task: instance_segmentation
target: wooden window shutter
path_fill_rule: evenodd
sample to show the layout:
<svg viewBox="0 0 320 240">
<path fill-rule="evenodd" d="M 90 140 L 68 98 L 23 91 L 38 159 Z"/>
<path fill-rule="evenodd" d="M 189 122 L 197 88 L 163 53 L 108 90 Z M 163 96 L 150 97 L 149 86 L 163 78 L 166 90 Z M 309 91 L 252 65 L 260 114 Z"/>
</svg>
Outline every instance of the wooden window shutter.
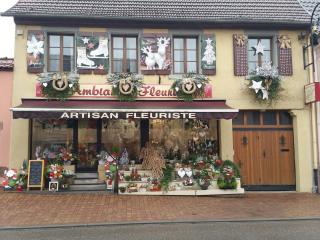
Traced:
<svg viewBox="0 0 320 240">
<path fill-rule="evenodd" d="M 42 73 L 44 68 L 44 48 L 45 34 L 43 31 L 39 30 L 30 30 L 28 31 L 27 42 L 27 71 L 30 73 Z"/>
<path fill-rule="evenodd" d="M 279 75 L 287 76 L 291 76 L 293 74 L 292 59 L 292 54 L 291 41 L 287 35 L 282 35 L 278 37 L 278 65 Z"/>
<path fill-rule="evenodd" d="M 210 34 L 205 34 L 201 36 L 201 63 L 202 73 L 206 75 L 215 75 L 216 73 L 216 40 L 214 35 Z"/>
<path fill-rule="evenodd" d="M 143 34 L 141 39 L 140 50 L 140 65 L 141 73 L 147 75 L 153 75 L 157 74 L 162 75 L 169 75 L 171 72 L 172 63 L 171 48 L 171 43 L 172 39 L 166 34 L 158 33 L 156 34 Z"/>
<path fill-rule="evenodd" d="M 82 32 L 77 34 L 76 43 L 76 64 L 78 73 L 83 74 L 91 74 L 92 72 L 95 74 L 107 74 L 109 67 L 109 40 L 105 32 L 99 32 L 95 33 L 89 32 Z"/>
<path fill-rule="evenodd" d="M 248 57 L 247 46 L 248 42 L 247 40 L 247 36 L 242 34 L 234 34 L 233 37 L 234 58 L 234 75 L 237 76 L 244 76 L 248 75 Z"/>
</svg>

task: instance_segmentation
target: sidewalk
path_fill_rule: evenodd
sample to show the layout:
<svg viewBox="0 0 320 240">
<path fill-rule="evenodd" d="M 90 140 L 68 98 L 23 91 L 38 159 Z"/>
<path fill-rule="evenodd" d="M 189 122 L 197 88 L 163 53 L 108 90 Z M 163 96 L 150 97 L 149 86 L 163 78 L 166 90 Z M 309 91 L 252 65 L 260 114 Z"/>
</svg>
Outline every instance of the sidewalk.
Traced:
<svg viewBox="0 0 320 240">
<path fill-rule="evenodd" d="M 298 218 L 320 218 L 320 195 L 303 193 L 246 193 L 244 197 L 185 197 L 163 196 L 116 196 L 99 193 L 50 193 L 46 194 L 30 193 L 10 193 L 0 192 L 0 227 L 15 227 L 65 225 L 118 223 L 139 222 L 176 221 L 189 221 L 240 220 Z"/>
</svg>

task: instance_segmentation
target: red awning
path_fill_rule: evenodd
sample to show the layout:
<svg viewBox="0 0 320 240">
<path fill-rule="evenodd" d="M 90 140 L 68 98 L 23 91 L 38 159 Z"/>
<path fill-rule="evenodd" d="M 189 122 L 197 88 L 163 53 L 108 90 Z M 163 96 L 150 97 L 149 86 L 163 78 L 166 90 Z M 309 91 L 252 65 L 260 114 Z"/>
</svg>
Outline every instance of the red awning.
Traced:
<svg viewBox="0 0 320 240">
<path fill-rule="evenodd" d="M 234 109 L 226 105 L 225 100 L 197 100 L 190 102 L 167 100 L 139 100 L 131 102 L 123 102 L 116 100 L 87 100 L 71 99 L 64 101 L 40 99 L 22 99 L 22 104 L 10 109 L 12 110 L 14 119 L 21 118 L 31 119 L 32 118 L 103 118 L 103 116 L 107 118 L 110 114 L 119 118 L 190 118 L 187 116 L 196 116 L 196 118 L 201 118 L 230 119 L 236 117 L 239 109 Z"/>
</svg>

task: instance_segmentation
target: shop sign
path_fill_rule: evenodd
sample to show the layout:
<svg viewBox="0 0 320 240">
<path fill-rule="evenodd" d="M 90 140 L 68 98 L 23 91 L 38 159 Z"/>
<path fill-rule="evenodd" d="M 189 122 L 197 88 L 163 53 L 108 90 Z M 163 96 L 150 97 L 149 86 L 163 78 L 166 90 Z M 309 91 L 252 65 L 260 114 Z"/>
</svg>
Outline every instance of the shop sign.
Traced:
<svg viewBox="0 0 320 240">
<path fill-rule="evenodd" d="M 112 96 L 112 86 L 108 84 L 80 84 L 80 88 L 79 92 L 74 95 L 73 98 L 115 98 L 115 96 Z M 175 92 L 171 89 L 171 85 L 167 84 L 158 85 L 156 84 L 148 84 L 150 85 L 145 85 L 140 89 L 138 98 L 150 98 L 154 99 L 159 98 L 159 99 L 168 98 L 176 98 Z M 212 85 L 207 84 L 205 88 L 205 94 L 203 98 L 212 98 Z M 41 91 L 41 87 L 38 83 L 36 86 L 36 97 L 42 97 Z"/>
<path fill-rule="evenodd" d="M 320 100 L 320 82 L 315 82 L 304 86 L 305 98 L 305 102 L 306 104 L 314 102 L 319 102 Z"/>
<path fill-rule="evenodd" d="M 196 119 L 197 115 L 196 113 L 174 112 L 120 112 L 122 113 L 116 112 L 63 112 L 60 117 L 62 119 Z"/>
</svg>

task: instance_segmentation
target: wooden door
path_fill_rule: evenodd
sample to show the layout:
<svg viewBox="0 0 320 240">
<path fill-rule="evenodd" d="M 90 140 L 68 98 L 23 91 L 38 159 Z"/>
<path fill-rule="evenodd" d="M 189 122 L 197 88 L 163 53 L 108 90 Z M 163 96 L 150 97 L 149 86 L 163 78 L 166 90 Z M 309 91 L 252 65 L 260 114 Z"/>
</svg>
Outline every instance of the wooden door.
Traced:
<svg viewBox="0 0 320 240">
<path fill-rule="evenodd" d="M 233 134 L 234 140 L 234 161 L 239 164 L 241 171 L 243 185 L 250 185 L 277 186 L 282 185 L 291 186 L 295 185 L 294 149 L 292 126 L 281 127 L 275 126 L 265 126 L 261 125 L 257 126 L 248 126 L 244 124 L 241 126 L 234 126 Z"/>
</svg>

